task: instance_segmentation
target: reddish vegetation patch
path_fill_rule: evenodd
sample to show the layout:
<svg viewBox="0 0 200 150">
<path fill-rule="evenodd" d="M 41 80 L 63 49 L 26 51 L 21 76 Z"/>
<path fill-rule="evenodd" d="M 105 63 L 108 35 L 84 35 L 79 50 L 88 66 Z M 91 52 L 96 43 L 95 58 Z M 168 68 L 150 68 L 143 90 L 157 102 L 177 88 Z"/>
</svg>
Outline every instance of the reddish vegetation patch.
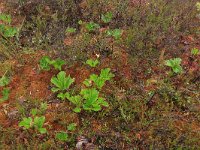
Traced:
<svg viewBox="0 0 200 150">
<path fill-rule="evenodd" d="M 9 121 L 4 112 L 2 106 L 1 108 L 0 111 L 1 109 L 0 114 L 0 125 L 4 127 L 8 127 L 9 123 Z"/>
<path fill-rule="evenodd" d="M 13 77 L 12 83 L 10 84 L 11 90 L 12 91 L 11 94 L 10 100 L 15 100 L 16 97 L 23 96 L 27 96 L 32 97 L 38 99 L 42 99 L 46 97 L 50 94 L 51 94 L 49 89 L 48 91 L 48 85 L 49 87 L 50 80 L 53 75 L 51 72 L 43 72 L 39 73 L 38 66 L 37 68 L 38 60 L 37 58 L 34 62 L 25 64 L 24 66 L 17 68 L 17 70 L 15 70 L 15 73 Z M 28 58 L 27 60 L 29 60 Z"/>
<path fill-rule="evenodd" d="M 45 114 L 46 120 L 46 124 L 48 124 L 49 128 L 49 130 L 56 131 L 66 130 L 66 126 L 70 124 L 75 122 L 78 126 L 79 122 L 77 114 L 71 112 L 68 105 L 65 103 L 53 103 L 48 106 L 48 107 L 46 115 Z"/>
<path fill-rule="evenodd" d="M 6 117 L 7 116 L 3 113 L 3 106 L 7 103 L 11 106 L 15 105 L 16 101 L 21 97 L 30 97 L 36 99 L 44 99 L 48 97 L 51 93 L 52 92 L 48 89 L 49 83 L 50 85 L 50 80 L 53 75 L 53 73 L 49 72 L 43 72 L 39 73 L 38 66 L 38 61 L 41 56 L 38 55 L 42 53 L 40 52 L 33 55 L 26 55 L 22 56 L 22 60 L 25 60 L 24 64 L 15 63 L 14 67 L 14 74 L 11 79 L 12 79 L 10 84 L 9 85 L 11 92 L 9 96 L 9 100 L 4 103 L 0 104 L 1 109 L 0 116 L 0 124 L 5 125 L 6 121 L 7 123 L 9 122 Z"/>
<path fill-rule="evenodd" d="M 80 85 L 83 81 L 89 77 L 91 73 L 90 71 L 87 67 L 83 66 L 80 65 L 80 64 L 76 64 L 74 65 L 68 69 L 67 69 L 66 73 L 70 75 L 71 77 L 75 78 L 75 83 L 78 85 Z"/>
</svg>

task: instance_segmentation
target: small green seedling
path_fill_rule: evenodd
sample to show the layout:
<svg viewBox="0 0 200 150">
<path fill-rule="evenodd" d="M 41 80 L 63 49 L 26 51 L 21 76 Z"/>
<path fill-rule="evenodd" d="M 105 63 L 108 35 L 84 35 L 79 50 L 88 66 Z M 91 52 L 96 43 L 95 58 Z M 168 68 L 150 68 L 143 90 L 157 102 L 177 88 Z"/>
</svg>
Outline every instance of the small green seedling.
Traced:
<svg viewBox="0 0 200 150">
<path fill-rule="evenodd" d="M 199 49 L 195 48 L 194 47 L 191 51 L 191 54 L 195 56 L 200 54 L 200 53 Z"/>
<path fill-rule="evenodd" d="M 47 109 L 47 104 L 48 103 L 44 102 L 42 103 L 41 104 L 39 110 L 42 112 L 40 113 L 44 113 Z"/>
<path fill-rule="evenodd" d="M 49 71 L 50 69 L 50 65 L 51 61 L 50 57 L 46 56 L 44 56 L 40 59 L 39 64 L 40 62 L 40 68 L 43 70 Z"/>
<path fill-rule="evenodd" d="M 169 67 L 171 67 L 172 71 L 177 74 L 181 73 L 183 69 L 182 70 L 181 64 L 181 60 L 182 62 L 181 58 L 173 58 L 175 59 L 170 59 L 165 61 L 165 65 Z"/>
<path fill-rule="evenodd" d="M 57 75 L 57 77 L 52 77 L 51 79 L 51 83 L 52 83 L 57 87 L 53 87 L 51 90 L 54 92 L 60 91 L 64 91 L 67 90 L 74 81 L 74 79 L 70 77 L 71 76 L 66 77 L 66 73 L 63 71 L 59 72 Z"/>
<path fill-rule="evenodd" d="M 3 88 L 2 93 L 2 98 L 0 98 L 0 102 L 4 102 L 4 101 L 8 100 L 10 92 L 10 89 L 6 88 Z"/>
<path fill-rule="evenodd" d="M 10 82 L 9 78 L 5 76 L 6 72 L 0 79 L 0 87 L 3 87 L 9 84 Z"/>
<path fill-rule="evenodd" d="M 82 25 L 83 23 L 82 19 L 81 21 L 80 19 L 78 22 L 79 25 Z"/>
<path fill-rule="evenodd" d="M 20 127 L 25 127 L 23 128 L 28 129 L 32 127 L 32 118 L 30 117 L 26 118 L 23 118 L 23 119 L 19 124 Z"/>
<path fill-rule="evenodd" d="M 11 20 L 11 16 L 6 14 L 0 14 L 0 20 L 8 24 L 10 24 L 12 19 Z"/>
<path fill-rule="evenodd" d="M 60 132 L 56 133 L 56 136 L 55 136 L 57 140 L 65 142 L 68 140 L 68 134 L 65 132 Z"/>
<path fill-rule="evenodd" d="M 81 112 L 82 101 L 82 97 L 79 95 L 75 95 L 77 96 L 73 96 L 67 97 L 68 100 L 75 105 L 77 106 L 73 109 L 74 112 L 79 113 Z"/>
<path fill-rule="evenodd" d="M 121 39 L 120 38 L 122 34 L 122 30 L 118 29 L 113 29 L 115 30 L 107 30 L 106 33 L 107 36 L 111 36 L 114 37 L 115 40 Z"/>
<path fill-rule="evenodd" d="M 66 33 L 75 33 L 76 32 L 76 28 L 69 27 L 66 29 Z"/>
<path fill-rule="evenodd" d="M 72 123 L 68 125 L 67 128 L 68 131 L 72 131 L 76 130 L 76 125 L 77 127 L 76 123 Z"/>
<path fill-rule="evenodd" d="M 34 120 L 34 127 L 42 134 L 46 133 L 47 132 L 46 128 L 43 128 L 44 123 L 45 121 L 45 117 L 43 116 L 39 117 L 35 117 Z"/>
<path fill-rule="evenodd" d="M 36 116 L 38 112 L 38 109 L 34 108 L 35 109 L 31 109 L 31 114 L 34 116 Z"/>
<path fill-rule="evenodd" d="M 40 62 L 40 68 L 43 70 L 49 71 L 51 67 L 52 64 L 54 68 L 59 70 L 60 72 L 62 69 L 62 67 L 65 63 L 65 61 L 61 59 L 59 59 L 59 58 L 55 60 L 51 60 L 50 57 L 46 56 L 44 56 L 40 59 L 39 64 Z"/>
<path fill-rule="evenodd" d="M 49 63 L 54 66 L 54 68 L 59 70 L 60 72 L 62 69 L 62 67 L 65 63 L 65 61 L 61 59 L 57 58 L 59 59 L 53 60 Z"/>
<path fill-rule="evenodd" d="M 98 87 L 96 88 L 100 89 L 104 86 L 106 81 L 108 81 L 112 78 L 114 77 L 114 73 L 113 75 L 110 71 L 110 68 L 104 68 L 106 69 L 102 69 L 100 74 L 99 76 L 95 74 L 90 75 L 90 78 L 85 80 L 83 83 L 88 87 L 91 86 L 91 83 L 94 82 L 94 84 Z"/>
<path fill-rule="evenodd" d="M 59 94 L 56 96 L 62 100 L 66 100 L 65 99 L 70 97 L 70 94 L 68 92 L 64 93 L 60 92 L 61 93 L 57 93 Z"/>
<path fill-rule="evenodd" d="M 100 28 L 99 24 L 97 24 L 93 22 L 90 22 L 85 25 L 87 26 L 85 26 L 88 31 L 94 31 L 99 28 Z"/>
<path fill-rule="evenodd" d="M 86 61 L 86 65 L 87 64 L 91 67 L 96 67 L 99 63 L 100 62 L 96 59 L 97 60 L 89 59 Z"/>
<path fill-rule="evenodd" d="M 112 12 L 107 12 L 106 14 L 102 15 L 101 14 L 101 19 L 104 23 L 108 23 L 112 20 L 113 16 Z"/>
<path fill-rule="evenodd" d="M 18 29 L 14 27 L 11 27 L 10 25 L 12 20 L 10 15 L 4 14 L 0 14 L 0 21 L 4 22 L 1 24 L 0 25 L 0 32 L 3 36 L 7 38 L 7 37 L 10 38 L 8 37 L 13 37 L 18 33 Z"/>
<path fill-rule="evenodd" d="M 0 34 L 1 32 L 3 36 L 6 37 L 14 37 L 18 32 L 17 28 L 8 26 L 6 25 L 0 24 Z"/>
<path fill-rule="evenodd" d="M 45 121 L 45 117 L 43 116 L 39 117 L 35 116 L 37 117 L 34 117 L 34 119 L 30 118 L 32 117 L 24 118 L 23 119 L 19 124 L 20 127 L 24 127 L 26 129 L 32 128 L 32 127 L 39 131 L 42 135 L 43 134 L 47 132 L 46 128 L 43 128 L 44 123 Z M 35 111 L 31 112 L 34 113 L 35 113 Z"/>
<path fill-rule="evenodd" d="M 44 114 L 47 108 L 47 104 L 45 101 L 43 104 L 42 102 L 39 108 L 35 108 L 31 109 L 31 112 L 30 112 L 33 117 L 37 115 L 41 115 Z"/>
<path fill-rule="evenodd" d="M 99 111 L 101 110 L 101 106 L 103 106 L 108 107 L 109 105 L 108 104 L 103 98 L 99 97 L 99 93 L 96 89 L 92 88 L 93 89 L 82 89 L 80 93 L 83 97 L 84 99 L 83 109 L 89 111 Z"/>
</svg>

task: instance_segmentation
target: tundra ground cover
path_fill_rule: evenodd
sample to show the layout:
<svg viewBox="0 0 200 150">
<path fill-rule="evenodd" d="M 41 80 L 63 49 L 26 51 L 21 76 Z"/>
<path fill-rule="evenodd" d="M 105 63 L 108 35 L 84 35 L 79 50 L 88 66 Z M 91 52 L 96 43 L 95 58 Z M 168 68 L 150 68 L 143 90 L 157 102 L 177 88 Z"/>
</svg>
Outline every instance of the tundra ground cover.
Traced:
<svg viewBox="0 0 200 150">
<path fill-rule="evenodd" d="M 146 149 L 196 149 L 200 147 L 199 138 L 200 122 L 199 105 L 200 91 L 200 37 L 199 2 L 195 0 L 186 0 L 184 3 L 180 0 L 169 1 L 165 0 L 132 1 L 128 0 L 84 0 L 80 1 L 68 0 L 56 0 L 52 1 L 46 0 L 38 1 L 20 0 L 19 3 L 7 2 L 0 2 L 0 8 L 4 7 L 0 16 L 0 123 L 0 149 L 103 149 L 119 150 Z"/>
</svg>

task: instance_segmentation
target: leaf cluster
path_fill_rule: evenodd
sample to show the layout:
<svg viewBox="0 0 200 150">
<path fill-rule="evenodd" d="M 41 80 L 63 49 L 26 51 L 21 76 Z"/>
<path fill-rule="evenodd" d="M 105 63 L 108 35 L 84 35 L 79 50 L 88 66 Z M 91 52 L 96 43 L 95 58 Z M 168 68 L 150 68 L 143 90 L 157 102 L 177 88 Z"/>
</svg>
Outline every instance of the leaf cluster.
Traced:
<svg viewBox="0 0 200 150">
<path fill-rule="evenodd" d="M 108 81 L 112 78 L 114 77 L 114 73 L 113 75 L 110 71 L 110 68 L 104 68 L 106 69 L 102 69 L 101 72 L 99 76 L 95 74 L 91 74 L 88 80 L 87 78 L 83 83 L 88 87 L 90 87 L 92 84 L 93 82 L 97 88 L 100 89 L 104 86 L 106 81 Z"/>
<path fill-rule="evenodd" d="M 96 59 L 97 60 L 89 59 L 86 61 L 86 65 L 87 64 L 91 67 L 96 67 L 99 63 L 100 62 Z"/>
<path fill-rule="evenodd" d="M 51 89 L 52 91 L 53 92 L 64 91 L 70 87 L 70 86 L 74 81 L 75 80 L 71 78 L 70 75 L 66 77 L 66 73 L 63 71 L 62 71 L 58 73 L 56 77 L 52 77 L 51 79 L 51 83 L 55 85 L 56 86 Z"/>
<path fill-rule="evenodd" d="M 110 68 L 104 68 L 106 69 L 102 69 L 100 75 L 98 75 L 94 74 L 90 75 L 89 79 L 87 79 L 82 83 L 88 88 L 83 88 L 78 95 L 72 96 L 71 96 L 69 92 L 63 93 L 63 92 L 58 94 L 57 97 L 61 98 L 63 100 L 67 99 L 73 104 L 76 106 L 73 110 L 74 112 L 79 113 L 83 109 L 87 111 L 97 111 L 101 110 L 102 106 L 107 107 L 108 107 L 108 103 L 103 98 L 99 96 L 99 91 L 97 90 L 101 90 L 103 86 L 104 86 L 106 81 L 108 81 L 115 76 L 110 72 Z M 98 63 L 98 61 L 95 61 L 90 59 L 85 63 L 93 67 L 95 67 Z M 69 87 L 73 80 L 72 79 L 70 83 L 69 81 L 69 86 L 65 87 L 67 88 Z"/>
<path fill-rule="evenodd" d="M 65 63 L 65 61 L 61 59 L 59 59 L 59 58 L 55 60 L 51 60 L 50 57 L 46 56 L 44 56 L 40 59 L 39 64 L 41 69 L 44 70 L 49 71 L 51 69 L 51 65 L 56 69 L 60 71 L 62 70 L 62 67 Z"/>
<path fill-rule="evenodd" d="M 199 49 L 195 48 L 194 47 L 191 51 L 191 54 L 195 56 L 200 54 L 200 53 Z"/>
<path fill-rule="evenodd" d="M 95 31 L 95 30 L 100 28 L 99 24 L 92 22 L 90 22 L 86 24 L 85 27 L 89 32 L 94 31 Z"/>
<path fill-rule="evenodd" d="M 114 37 L 115 40 L 120 39 L 120 38 L 122 34 L 122 30 L 118 29 L 114 29 L 112 30 L 110 29 L 106 31 L 106 35 L 109 36 Z"/>
<path fill-rule="evenodd" d="M 107 12 L 106 14 L 102 14 L 101 16 L 101 20 L 105 23 L 108 23 L 112 20 L 113 16 L 112 12 Z"/>
<path fill-rule="evenodd" d="M 14 37 L 18 32 L 18 31 L 16 27 L 13 27 L 10 25 L 12 20 L 10 15 L 4 14 L 0 14 L 0 21 L 4 22 L 1 24 L 0 25 L 0 32 L 3 36 L 7 38 L 8 37 Z"/>
<path fill-rule="evenodd" d="M 5 75 L 6 73 L 0 78 L 0 87 L 4 87 L 1 93 L 2 93 L 2 98 L 0 98 L 0 102 L 4 102 L 4 101 L 8 100 L 10 92 L 10 89 L 5 87 L 6 86 L 10 83 L 10 79 Z"/>
<path fill-rule="evenodd" d="M 171 68 L 173 72 L 177 74 L 181 73 L 183 69 L 182 70 L 181 64 L 181 60 L 182 62 L 181 58 L 172 58 L 174 59 L 170 59 L 165 61 L 165 65 Z"/>
<path fill-rule="evenodd" d="M 45 134 L 47 132 L 46 128 L 43 127 L 45 120 L 45 116 L 42 116 L 40 117 L 37 116 L 33 118 L 31 117 L 25 118 L 27 117 L 23 118 L 23 119 L 19 124 L 20 127 L 24 127 L 26 129 L 34 128 L 40 132 L 41 134 Z"/>
<path fill-rule="evenodd" d="M 57 135 L 55 137 L 57 140 L 65 142 L 69 140 L 69 136 L 67 132 L 61 131 L 55 134 Z M 67 128 L 68 131 L 74 131 L 75 130 L 77 125 L 75 124 L 77 123 L 72 123 L 68 125 Z"/>
</svg>

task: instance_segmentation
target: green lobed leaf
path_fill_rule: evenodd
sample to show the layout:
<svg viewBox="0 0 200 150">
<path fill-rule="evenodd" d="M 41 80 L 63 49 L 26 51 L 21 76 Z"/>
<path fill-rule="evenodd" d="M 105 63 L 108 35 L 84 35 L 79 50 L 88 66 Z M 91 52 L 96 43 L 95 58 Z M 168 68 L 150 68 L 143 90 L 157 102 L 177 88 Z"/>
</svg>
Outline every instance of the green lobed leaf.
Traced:
<svg viewBox="0 0 200 150">
<path fill-rule="evenodd" d="M 93 75 L 90 75 L 90 80 L 94 82 L 98 89 L 101 89 L 105 83 L 105 80 L 104 79 L 99 77 L 99 76 L 95 74 L 91 74 Z"/>
<path fill-rule="evenodd" d="M 40 128 L 42 128 L 45 121 L 45 116 L 40 116 L 42 117 L 35 117 L 34 120 L 34 126 L 39 129 Z"/>
<path fill-rule="evenodd" d="M 56 87 L 57 88 L 52 88 L 52 91 L 55 92 L 56 92 L 60 90 L 62 91 L 68 89 L 70 86 L 74 81 L 75 80 L 70 77 L 71 76 L 66 77 L 66 73 L 64 71 L 60 71 L 57 75 L 57 77 L 52 77 L 51 79 L 51 83 L 53 83 Z"/>
<path fill-rule="evenodd" d="M 93 111 L 100 111 L 101 110 L 101 106 L 98 104 L 94 104 L 92 108 Z"/>
<path fill-rule="evenodd" d="M 200 53 L 199 49 L 195 48 L 194 47 L 191 51 L 192 56 L 193 55 L 196 55 L 200 54 Z"/>
<path fill-rule="evenodd" d="M 91 80 L 89 79 L 85 79 L 83 82 L 83 84 L 87 86 L 88 87 L 92 86 L 91 85 Z"/>
<path fill-rule="evenodd" d="M 103 106 L 108 107 L 109 106 L 108 102 L 106 102 L 103 98 L 99 97 L 98 100 L 98 104 Z"/>
<path fill-rule="evenodd" d="M 5 26 L 3 33 L 4 36 L 7 37 L 14 37 L 18 32 L 17 28 L 8 26 Z"/>
<path fill-rule="evenodd" d="M 32 119 L 33 118 L 29 117 L 27 118 L 23 118 L 23 119 L 19 124 L 20 127 L 26 127 L 24 128 L 29 129 L 31 127 Z"/>
<path fill-rule="evenodd" d="M 70 97 L 70 95 L 67 91 L 66 93 L 60 93 L 56 96 L 62 100 L 66 100 L 65 99 Z"/>
<path fill-rule="evenodd" d="M 106 31 L 106 35 L 109 36 L 111 36 L 115 38 L 115 40 L 120 39 L 120 38 L 122 34 L 122 30 L 120 29 L 116 29 L 112 30 L 110 29 Z"/>
<path fill-rule="evenodd" d="M 2 98 L 0 98 L 0 102 L 4 102 L 4 101 L 8 100 L 10 92 L 10 89 L 6 88 L 3 88 L 2 93 Z"/>
<path fill-rule="evenodd" d="M 110 68 L 104 68 L 106 69 L 102 69 L 100 74 L 100 78 L 106 81 L 109 80 L 114 77 L 114 73 L 113 75 L 110 71 Z"/>
<path fill-rule="evenodd" d="M 41 69 L 44 70 L 48 70 L 46 71 L 50 70 L 50 64 L 51 60 L 50 59 L 48 56 L 44 56 L 40 59 L 39 63 L 41 64 L 39 64 Z"/>
<path fill-rule="evenodd" d="M 67 141 L 68 139 L 68 134 L 65 132 L 58 132 L 60 133 L 56 133 L 56 139 L 62 141 Z"/>
<path fill-rule="evenodd" d="M 6 23 L 10 24 L 12 19 L 11 20 L 11 16 L 6 14 L 2 14 L 4 13 L 0 14 L 0 20 Z"/>
<path fill-rule="evenodd" d="M 38 110 L 35 108 L 36 109 L 31 109 L 31 114 L 34 116 L 37 114 Z"/>
<path fill-rule="evenodd" d="M 39 128 L 38 131 L 42 134 L 48 133 L 47 132 L 46 128 Z"/>
<path fill-rule="evenodd" d="M 79 107 L 77 107 L 73 109 L 74 112 L 79 113 L 81 112 L 81 108 Z"/>
<path fill-rule="evenodd" d="M 60 72 L 62 69 L 62 67 L 65 63 L 65 61 L 61 59 L 55 59 L 57 60 L 53 60 L 49 63 L 54 66 L 54 68 L 59 70 Z"/>
<path fill-rule="evenodd" d="M 9 78 L 4 75 L 4 77 L 3 75 L 0 79 L 0 86 L 2 87 L 8 85 L 10 81 Z"/>
<path fill-rule="evenodd" d="M 90 106 L 98 99 L 99 93 L 96 89 L 92 88 L 93 89 L 82 89 L 80 93 L 82 96 L 83 94 L 83 98 L 85 99 L 85 104 L 86 106 Z"/>
<path fill-rule="evenodd" d="M 112 20 L 113 16 L 112 12 L 107 12 L 106 14 L 102 15 L 101 14 L 101 19 L 104 23 L 108 23 Z"/>
<path fill-rule="evenodd" d="M 171 67 L 172 71 L 175 73 L 181 73 L 182 72 L 181 61 L 182 61 L 181 58 L 175 58 L 167 60 L 166 59 L 165 64 L 166 66 Z"/>
<path fill-rule="evenodd" d="M 87 26 L 85 26 L 88 31 L 94 31 L 99 28 L 100 28 L 99 24 L 97 24 L 93 22 L 90 22 L 85 25 Z"/>
<path fill-rule="evenodd" d="M 77 125 L 75 124 L 77 123 L 72 123 L 67 126 L 67 130 L 72 131 L 74 131 L 75 130 Z"/>
<path fill-rule="evenodd" d="M 122 34 L 122 30 L 118 29 L 114 29 L 112 33 L 112 35 L 116 40 L 120 38 Z"/>
<path fill-rule="evenodd" d="M 86 61 L 86 65 L 87 64 L 91 67 L 96 67 L 99 63 L 100 62 L 96 59 L 97 60 L 89 59 Z"/>
</svg>

